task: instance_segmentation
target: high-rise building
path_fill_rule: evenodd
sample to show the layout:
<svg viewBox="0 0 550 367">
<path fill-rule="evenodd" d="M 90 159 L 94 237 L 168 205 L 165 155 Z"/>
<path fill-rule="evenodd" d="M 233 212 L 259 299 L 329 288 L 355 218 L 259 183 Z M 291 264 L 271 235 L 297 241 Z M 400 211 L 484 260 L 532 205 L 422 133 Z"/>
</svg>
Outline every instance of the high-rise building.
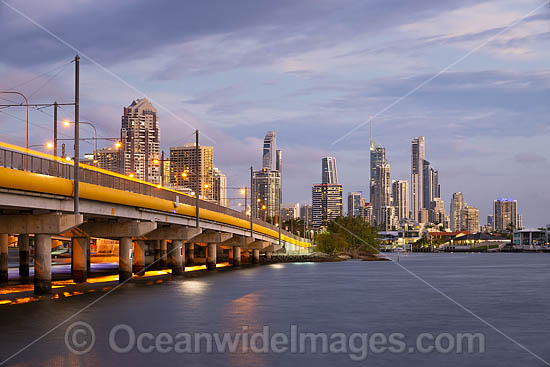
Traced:
<svg viewBox="0 0 550 367">
<path fill-rule="evenodd" d="M 272 171 L 276 170 L 276 131 L 268 131 L 265 136 L 264 140 L 263 149 L 263 169 L 271 170 Z"/>
<path fill-rule="evenodd" d="M 453 194 L 451 203 L 450 208 L 450 225 L 452 231 L 460 231 L 462 222 L 461 217 L 462 210 L 466 204 L 464 200 L 463 194 L 461 192 L 457 192 Z"/>
<path fill-rule="evenodd" d="M 430 204 L 429 215 L 429 221 L 430 223 L 439 224 L 444 224 L 445 220 L 446 213 L 445 212 L 444 202 L 441 198 L 437 197 L 436 196 Z"/>
<path fill-rule="evenodd" d="M 219 205 L 226 207 L 230 206 L 229 200 L 227 197 L 227 176 L 223 173 L 218 168 L 214 167 L 213 170 L 213 177 L 212 182 L 213 186 L 212 189 L 212 200 L 216 202 Z"/>
<path fill-rule="evenodd" d="M 479 218 L 479 209 L 466 205 L 462 208 L 460 217 L 461 221 L 460 230 L 467 231 L 475 233 L 480 231 Z"/>
<path fill-rule="evenodd" d="M 494 216 L 492 214 L 487 216 L 487 226 L 490 227 L 492 228 L 490 229 L 494 229 Z"/>
<path fill-rule="evenodd" d="M 322 160 L 322 184 L 338 184 L 338 180 L 336 164 L 336 157 L 323 157 Z"/>
<path fill-rule="evenodd" d="M 430 209 L 430 205 L 433 200 L 440 197 L 440 186 L 438 180 L 438 171 L 435 170 L 430 166 L 430 162 L 424 159 L 423 164 L 423 193 L 422 191 L 423 199 L 423 203 L 422 207 L 426 209 Z"/>
<path fill-rule="evenodd" d="M 376 166 L 376 180 L 374 183 L 374 196 L 373 209 L 376 223 L 381 224 L 381 208 L 391 206 L 391 188 L 390 167 L 389 163 L 383 163 Z"/>
<path fill-rule="evenodd" d="M 370 198 L 370 202 L 374 204 L 374 197 L 375 191 L 374 186 L 378 178 L 377 177 L 376 167 L 382 164 L 387 163 L 386 156 L 386 151 L 384 147 L 377 145 L 371 140 L 370 147 L 370 181 L 369 185 L 370 193 L 369 192 Z"/>
<path fill-rule="evenodd" d="M 517 229 L 517 201 L 513 199 L 509 198 L 500 198 L 494 201 L 493 209 L 494 227 L 495 231 L 505 232 L 510 230 L 510 226 L 513 226 L 514 229 Z"/>
<path fill-rule="evenodd" d="M 300 217 L 300 204 L 298 203 L 292 203 L 290 204 L 282 204 L 281 207 L 281 217 L 283 222 L 286 221 L 293 219 L 292 220 L 296 219 Z"/>
<path fill-rule="evenodd" d="M 98 167 L 107 170 L 119 173 L 122 173 L 122 158 L 121 160 L 122 153 L 119 149 L 113 148 L 106 148 L 97 150 L 96 154 L 96 158 L 98 162 Z"/>
<path fill-rule="evenodd" d="M 517 230 L 525 229 L 524 228 L 523 223 L 523 219 L 522 215 L 518 214 L 517 215 L 517 221 L 516 219 Z"/>
<path fill-rule="evenodd" d="M 343 192 L 342 185 L 338 184 L 317 184 L 312 186 L 312 227 L 316 229 L 327 226 L 329 222 L 341 216 L 343 212 L 343 197 L 342 199 Z"/>
<path fill-rule="evenodd" d="M 198 158 L 199 172 L 196 171 L 197 157 L 197 151 L 195 143 L 188 143 L 181 147 L 170 147 L 170 185 L 178 190 L 187 189 L 194 191 L 196 190 L 196 179 L 198 173 L 200 191 L 198 197 L 208 200 L 214 200 L 213 191 L 213 146 L 199 146 L 198 153 Z"/>
<path fill-rule="evenodd" d="M 280 172 L 282 176 L 282 150 L 276 150 L 276 159 L 275 170 Z"/>
<path fill-rule="evenodd" d="M 374 225 L 374 221 L 373 208 L 372 204 L 364 199 L 362 199 L 361 208 L 361 216 L 365 222 L 366 222 L 370 225 Z"/>
<path fill-rule="evenodd" d="M 255 171 L 253 174 L 252 185 L 252 212 L 254 216 L 263 220 L 271 220 L 271 218 L 278 218 L 279 214 L 279 208 L 281 201 L 281 177 L 280 172 L 266 169 L 262 169 L 261 171 Z"/>
<path fill-rule="evenodd" d="M 378 226 L 381 230 L 386 231 L 391 231 L 395 229 L 397 222 L 397 218 L 395 214 L 395 206 L 384 206 L 380 208 L 379 222 Z"/>
<path fill-rule="evenodd" d="M 425 141 L 423 136 L 420 136 L 412 140 L 411 145 L 411 219 L 418 221 L 419 214 L 419 210 L 423 208 L 423 168 L 425 157 Z"/>
<path fill-rule="evenodd" d="M 304 204 L 300 206 L 300 217 L 305 223 L 307 228 L 311 228 L 312 222 L 312 206 L 307 204 Z"/>
<path fill-rule="evenodd" d="M 347 214 L 348 216 L 359 217 L 361 216 L 361 209 L 362 193 L 360 192 L 349 192 L 348 195 L 348 210 Z"/>
<path fill-rule="evenodd" d="M 123 146 L 123 172 L 127 175 L 132 175 L 136 178 L 154 183 L 160 183 L 160 169 L 158 165 L 153 164 L 153 160 L 158 159 L 160 154 L 160 134 L 159 123 L 157 117 L 157 111 L 146 98 L 134 100 L 128 107 L 125 107 L 122 118 L 121 139 Z"/>
<path fill-rule="evenodd" d="M 396 209 L 395 214 L 399 220 L 405 219 L 409 217 L 409 213 L 410 209 L 409 204 L 409 184 L 407 180 L 398 180 L 392 182 L 392 197 L 393 205 Z"/>
</svg>

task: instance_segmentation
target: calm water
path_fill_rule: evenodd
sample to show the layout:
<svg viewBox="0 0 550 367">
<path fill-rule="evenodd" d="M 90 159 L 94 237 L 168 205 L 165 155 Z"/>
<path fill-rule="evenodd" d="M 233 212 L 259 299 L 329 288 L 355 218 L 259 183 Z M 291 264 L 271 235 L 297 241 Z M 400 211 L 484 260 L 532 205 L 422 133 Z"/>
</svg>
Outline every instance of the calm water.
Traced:
<svg viewBox="0 0 550 367">
<path fill-rule="evenodd" d="M 412 366 L 543 366 L 543 363 L 394 263 L 349 261 L 338 263 L 292 264 L 263 266 L 225 271 L 151 285 L 130 284 L 107 296 L 15 357 L 7 364 L 22 366 L 149 366 L 153 365 L 252 366 L 331 366 L 338 365 Z M 413 254 L 399 259 L 402 265 L 544 359 L 550 361 L 550 254 Z M 351 333 L 403 333 L 408 346 L 414 344 L 419 333 L 484 333 L 486 340 L 485 353 L 370 353 L 365 361 L 354 363 L 347 354 L 297 353 L 200 353 L 141 353 L 135 349 L 125 354 L 114 353 L 109 346 L 109 333 L 114 326 L 122 323 L 131 326 L 137 334 L 148 332 L 155 336 L 163 332 L 175 336 L 179 333 L 212 332 L 240 332 L 246 324 L 251 333 L 269 325 L 271 333 L 280 332 L 289 334 L 290 325 L 297 325 L 300 332 Z M 3 360 L 103 294 L 95 293 L 62 300 L 41 301 L 22 305 L 0 307 L 0 356 Z M 64 340 L 66 329 L 73 321 L 84 321 L 94 328 L 96 337 L 95 346 L 89 353 L 78 357 L 67 350 Z M 124 345 L 125 337 L 116 341 Z"/>
</svg>

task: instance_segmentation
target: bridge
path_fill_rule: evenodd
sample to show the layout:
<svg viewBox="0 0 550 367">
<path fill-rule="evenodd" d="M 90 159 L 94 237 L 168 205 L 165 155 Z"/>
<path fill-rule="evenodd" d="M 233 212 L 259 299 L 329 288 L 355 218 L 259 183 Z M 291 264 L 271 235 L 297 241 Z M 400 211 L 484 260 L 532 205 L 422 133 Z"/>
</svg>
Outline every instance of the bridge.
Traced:
<svg viewBox="0 0 550 367">
<path fill-rule="evenodd" d="M 143 273 L 151 261 L 146 253 L 154 251 L 156 261 L 162 266 L 168 266 L 174 275 L 183 274 L 186 265 L 194 265 L 196 247 L 206 248 L 206 265 L 208 269 L 216 269 L 217 253 L 226 252 L 234 266 L 241 266 L 241 254 L 248 253 L 253 263 L 259 263 L 261 252 L 268 260 L 274 251 L 307 252 L 311 247 L 311 241 L 280 229 L 276 226 L 231 209 L 164 187 L 85 164 L 79 164 L 79 214 L 74 214 L 74 162 L 17 146 L 0 142 L 0 282 L 8 282 L 8 235 L 16 236 L 19 248 L 19 272 L 21 276 L 29 276 L 29 239 L 34 238 L 34 293 L 39 294 L 51 292 L 52 264 L 52 236 L 61 236 L 71 240 L 71 271 L 73 280 L 77 283 L 86 282 L 89 270 L 90 239 L 109 239 L 118 241 L 119 282 L 123 282 Z"/>
</svg>

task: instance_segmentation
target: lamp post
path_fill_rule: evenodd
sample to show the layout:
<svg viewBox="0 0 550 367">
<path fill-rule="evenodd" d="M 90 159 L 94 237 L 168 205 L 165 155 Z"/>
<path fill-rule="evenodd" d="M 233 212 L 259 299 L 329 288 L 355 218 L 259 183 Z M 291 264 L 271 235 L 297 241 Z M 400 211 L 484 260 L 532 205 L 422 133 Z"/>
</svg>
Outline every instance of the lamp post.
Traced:
<svg viewBox="0 0 550 367">
<path fill-rule="evenodd" d="M 15 94 L 20 96 L 25 100 L 26 112 L 26 148 L 28 151 L 29 145 L 29 104 L 27 99 L 25 95 L 19 92 L 11 91 L 0 91 L 0 94 Z"/>
<path fill-rule="evenodd" d="M 159 164 L 160 164 L 161 186 L 164 186 L 164 162 L 170 162 L 170 159 L 165 159 L 164 156 L 164 151 L 162 151 L 160 160 L 156 158 L 151 162 L 156 165 Z M 182 177 L 186 177 L 187 177 L 187 173 L 185 173 L 185 176 L 183 175 L 184 173 L 182 173 Z"/>
<path fill-rule="evenodd" d="M 88 125 L 92 127 L 94 131 L 94 154 L 93 152 L 94 160 L 93 164 L 97 163 L 97 132 L 96 127 L 92 123 L 84 121 L 80 121 L 79 123 Z M 68 127 L 76 122 L 65 120 L 64 119 L 63 124 Z"/>
</svg>

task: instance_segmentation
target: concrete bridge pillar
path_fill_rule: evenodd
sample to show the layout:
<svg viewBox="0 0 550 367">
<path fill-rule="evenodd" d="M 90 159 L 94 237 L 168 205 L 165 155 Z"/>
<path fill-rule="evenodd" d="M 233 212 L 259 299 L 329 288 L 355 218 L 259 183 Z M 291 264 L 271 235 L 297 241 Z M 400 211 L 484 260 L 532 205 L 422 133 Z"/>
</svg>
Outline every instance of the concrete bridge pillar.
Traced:
<svg viewBox="0 0 550 367">
<path fill-rule="evenodd" d="M 157 267 L 160 265 L 161 251 L 161 241 L 159 240 L 155 240 L 154 243 L 154 262 Z"/>
<path fill-rule="evenodd" d="M 75 283 L 83 283 L 87 281 L 88 266 L 87 268 L 89 250 L 90 238 L 86 237 L 72 237 L 72 277 Z"/>
<path fill-rule="evenodd" d="M 252 263 L 255 264 L 259 264 L 259 249 L 254 249 L 252 250 L 253 254 Z"/>
<path fill-rule="evenodd" d="M 272 252 L 270 251 L 266 251 L 265 255 L 266 259 L 266 261 L 269 261 L 267 262 L 271 261 L 272 256 Z"/>
<path fill-rule="evenodd" d="M 167 240 L 161 240 L 160 243 L 160 260 L 159 262 L 161 267 L 166 267 L 167 263 Z"/>
<path fill-rule="evenodd" d="M 37 294 L 42 294 L 49 293 L 51 290 L 51 235 L 47 234 L 35 234 L 35 242 L 34 281 L 34 292 Z"/>
<path fill-rule="evenodd" d="M 184 258 L 185 258 L 184 254 L 185 248 L 181 240 L 172 240 L 169 253 L 168 252 L 169 265 L 172 270 L 172 275 L 182 275 L 184 272 Z"/>
<path fill-rule="evenodd" d="M 8 234 L 0 234 L 0 283 L 4 283 L 8 282 L 8 248 L 9 238 Z"/>
<path fill-rule="evenodd" d="M 195 248 L 195 244 L 193 243 L 188 243 L 186 247 L 187 247 L 187 251 L 186 264 L 188 266 L 194 266 L 195 262 L 194 260 L 195 258 L 194 254 Z"/>
<path fill-rule="evenodd" d="M 86 269 L 88 273 L 91 271 L 91 253 L 90 244 L 90 240 L 88 239 L 86 246 Z"/>
<path fill-rule="evenodd" d="M 241 249 L 239 246 L 235 246 L 232 248 L 233 256 L 233 266 L 236 267 L 240 267 L 241 265 Z"/>
<path fill-rule="evenodd" d="M 133 269 L 133 273 L 137 275 L 142 275 L 144 274 L 145 264 L 145 245 L 146 247 L 145 241 L 141 240 L 137 240 L 135 241 L 134 242 L 134 250 Z"/>
<path fill-rule="evenodd" d="M 119 282 L 122 282 L 132 278 L 132 261 L 131 257 L 132 249 L 132 239 L 129 237 L 123 237 L 119 239 Z"/>
<path fill-rule="evenodd" d="M 217 244 L 215 243 L 208 243 L 207 247 L 207 251 L 206 264 L 208 270 L 212 270 L 216 269 L 217 253 Z"/>
<path fill-rule="evenodd" d="M 27 277 L 29 276 L 30 257 L 29 244 L 29 234 L 21 234 L 18 236 L 19 258 L 19 275 Z"/>
</svg>

